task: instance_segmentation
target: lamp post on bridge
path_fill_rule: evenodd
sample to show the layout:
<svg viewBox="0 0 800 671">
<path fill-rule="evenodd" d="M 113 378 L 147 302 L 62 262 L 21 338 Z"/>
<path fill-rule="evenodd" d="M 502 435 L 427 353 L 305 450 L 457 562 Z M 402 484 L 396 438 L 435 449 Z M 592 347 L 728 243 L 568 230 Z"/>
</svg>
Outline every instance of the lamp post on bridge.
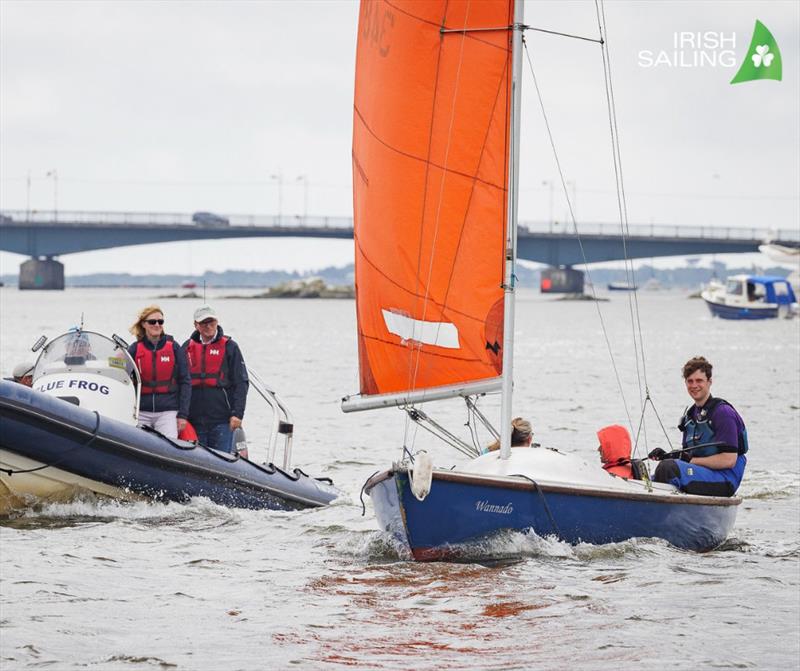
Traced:
<svg viewBox="0 0 800 671">
<path fill-rule="evenodd" d="M 567 187 L 571 187 L 572 195 L 570 212 L 577 221 L 577 207 L 576 184 L 576 180 L 567 180 L 566 183 Z"/>
<path fill-rule="evenodd" d="M 53 169 L 46 173 L 46 178 L 52 178 L 54 186 L 54 221 L 58 222 L 58 174 L 56 169 Z"/>
<path fill-rule="evenodd" d="M 296 181 L 303 183 L 304 197 L 303 220 L 303 225 L 307 225 L 308 201 L 308 190 L 309 184 L 307 175 L 301 175 L 296 178 Z"/>
<path fill-rule="evenodd" d="M 544 180 L 541 184 L 548 187 L 549 193 L 549 219 L 548 223 L 551 228 L 553 224 L 554 186 L 552 180 Z"/>
<path fill-rule="evenodd" d="M 26 180 L 26 221 L 30 221 L 30 216 L 31 210 L 30 205 L 31 183 L 31 172 L 32 171 L 28 170 Z"/>
<path fill-rule="evenodd" d="M 278 225 L 281 225 L 282 219 L 282 198 L 283 178 L 282 171 L 278 169 L 278 173 L 270 175 L 270 179 L 277 181 L 278 193 Z"/>
</svg>

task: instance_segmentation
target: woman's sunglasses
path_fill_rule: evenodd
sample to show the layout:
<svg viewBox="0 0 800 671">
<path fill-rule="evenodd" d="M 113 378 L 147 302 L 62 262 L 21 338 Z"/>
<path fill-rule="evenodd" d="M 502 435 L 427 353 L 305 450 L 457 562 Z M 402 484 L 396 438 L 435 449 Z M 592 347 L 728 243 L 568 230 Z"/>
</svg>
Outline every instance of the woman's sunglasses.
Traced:
<svg viewBox="0 0 800 671">
<path fill-rule="evenodd" d="M 148 319 L 143 321 L 146 323 L 150 325 L 162 325 L 166 322 L 165 321 L 164 319 Z"/>
</svg>

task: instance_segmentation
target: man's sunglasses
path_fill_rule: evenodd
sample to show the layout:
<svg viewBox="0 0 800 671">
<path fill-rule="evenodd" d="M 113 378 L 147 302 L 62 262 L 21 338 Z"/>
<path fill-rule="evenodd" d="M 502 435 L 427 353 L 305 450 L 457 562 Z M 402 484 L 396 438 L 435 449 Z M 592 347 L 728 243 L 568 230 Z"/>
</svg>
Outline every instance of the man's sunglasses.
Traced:
<svg viewBox="0 0 800 671">
<path fill-rule="evenodd" d="M 164 319 L 148 319 L 143 321 L 146 323 L 150 325 L 162 325 L 166 322 L 165 321 Z"/>
<path fill-rule="evenodd" d="M 199 323 L 206 326 L 211 325 L 217 323 L 218 320 L 209 318 L 200 322 Z"/>
</svg>

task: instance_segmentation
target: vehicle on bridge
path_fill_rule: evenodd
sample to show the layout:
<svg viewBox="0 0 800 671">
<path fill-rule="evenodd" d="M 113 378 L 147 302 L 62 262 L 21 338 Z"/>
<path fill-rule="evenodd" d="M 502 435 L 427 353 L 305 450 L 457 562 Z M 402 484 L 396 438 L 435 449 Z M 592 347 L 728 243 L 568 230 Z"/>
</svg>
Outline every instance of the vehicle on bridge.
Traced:
<svg viewBox="0 0 800 671">
<path fill-rule="evenodd" d="M 725 284 L 714 280 L 701 294 L 712 315 L 723 319 L 744 320 L 775 318 L 781 315 L 791 316 L 797 313 L 797 301 L 791 285 L 787 279 L 774 276 L 736 275 L 728 278 Z"/>
<path fill-rule="evenodd" d="M 195 212 L 192 216 L 192 222 L 199 226 L 210 227 L 220 227 L 229 226 L 230 222 L 228 218 L 209 212 Z"/>
<path fill-rule="evenodd" d="M 245 457 L 242 448 L 233 454 L 212 449 L 195 442 L 168 438 L 157 431 L 137 427 L 141 382 L 137 367 L 122 338 L 75 329 L 45 344 L 34 368 L 32 387 L 0 379 L 0 415 L 3 427 L 0 443 L 0 500 L 4 509 L 28 504 L 29 499 L 66 498 L 82 490 L 121 499 L 151 499 L 184 502 L 193 497 L 205 497 L 218 504 L 238 508 L 289 510 L 325 506 L 339 495 L 329 478 L 312 478 L 290 464 L 293 424 L 283 404 L 253 371 L 249 370 L 251 387 L 271 406 L 274 421 L 267 442 L 267 461 L 260 464 Z M 281 467 L 274 465 L 278 434 L 285 440 Z M 76 337 L 80 339 L 82 350 L 75 352 Z"/>
</svg>

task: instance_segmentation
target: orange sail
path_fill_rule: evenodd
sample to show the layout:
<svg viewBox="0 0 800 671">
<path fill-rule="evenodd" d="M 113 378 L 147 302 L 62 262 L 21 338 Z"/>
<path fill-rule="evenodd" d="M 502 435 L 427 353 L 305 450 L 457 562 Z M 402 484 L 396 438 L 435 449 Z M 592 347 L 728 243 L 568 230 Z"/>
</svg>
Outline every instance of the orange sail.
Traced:
<svg viewBox="0 0 800 671">
<path fill-rule="evenodd" d="M 504 249 L 507 214 L 513 0 L 362 0 L 359 20 L 354 107 L 353 166 L 355 258 L 361 395 L 366 396 L 434 389 L 498 379 L 502 371 Z"/>
</svg>

